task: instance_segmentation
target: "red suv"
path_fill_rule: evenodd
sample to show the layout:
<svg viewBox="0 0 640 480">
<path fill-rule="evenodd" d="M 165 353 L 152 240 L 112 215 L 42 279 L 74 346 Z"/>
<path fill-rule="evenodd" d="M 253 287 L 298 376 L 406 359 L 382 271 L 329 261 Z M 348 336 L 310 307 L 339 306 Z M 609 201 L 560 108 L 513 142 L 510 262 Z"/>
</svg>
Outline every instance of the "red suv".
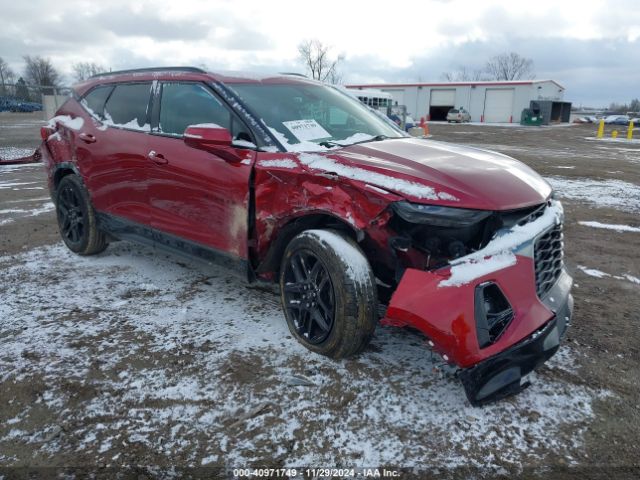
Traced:
<svg viewBox="0 0 640 480">
<path fill-rule="evenodd" d="M 102 252 L 112 240 L 133 240 L 222 264 L 253 281 L 279 282 L 284 315 L 293 336 L 310 350 L 339 359 L 354 354 L 366 347 L 378 323 L 416 328 L 426 336 L 430 346 L 457 370 L 471 404 L 478 405 L 518 392 L 528 384 L 523 377 L 556 352 L 572 313 L 571 278 L 563 267 L 562 208 L 546 181 L 522 163 L 497 153 L 420 138 L 412 138 L 342 89 L 293 75 L 259 76 L 208 73 L 199 69 L 176 67 L 127 71 L 98 75 L 74 87 L 72 96 L 42 132 L 43 141 L 40 152 L 45 162 L 62 238 L 71 250 L 83 256 Z"/>
</svg>

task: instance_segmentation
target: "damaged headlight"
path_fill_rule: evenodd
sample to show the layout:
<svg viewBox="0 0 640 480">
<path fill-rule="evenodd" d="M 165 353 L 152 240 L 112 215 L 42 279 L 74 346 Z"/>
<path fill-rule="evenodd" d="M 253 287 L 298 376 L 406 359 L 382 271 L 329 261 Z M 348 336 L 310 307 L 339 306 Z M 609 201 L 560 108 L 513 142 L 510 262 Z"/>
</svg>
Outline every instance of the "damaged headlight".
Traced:
<svg viewBox="0 0 640 480">
<path fill-rule="evenodd" d="M 457 228 L 461 228 L 471 226 L 491 216 L 493 212 L 489 211 L 468 209 L 430 205 L 426 205 L 416 204 L 405 201 L 401 201 L 392 203 L 392 210 L 405 221 L 416 224 L 426 224 L 434 226 Z"/>
</svg>

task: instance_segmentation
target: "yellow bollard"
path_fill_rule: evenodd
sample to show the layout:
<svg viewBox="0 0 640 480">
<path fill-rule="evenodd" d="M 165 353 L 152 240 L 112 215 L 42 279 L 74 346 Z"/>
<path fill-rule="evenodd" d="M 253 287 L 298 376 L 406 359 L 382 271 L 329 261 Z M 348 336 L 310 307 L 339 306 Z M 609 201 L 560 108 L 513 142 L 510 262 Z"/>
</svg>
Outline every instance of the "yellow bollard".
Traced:
<svg viewBox="0 0 640 480">
<path fill-rule="evenodd" d="M 628 127 L 627 136 L 627 140 L 632 140 L 633 134 L 634 125 L 634 121 L 632 120 L 631 120 Z"/>
<path fill-rule="evenodd" d="M 605 124 L 604 119 L 601 119 L 599 125 L 597 133 L 597 138 L 603 138 L 604 132 L 604 126 Z"/>
<path fill-rule="evenodd" d="M 612 137 L 613 139 L 617 139 L 618 133 L 618 132 L 619 131 L 616 130 L 612 131 Z"/>
</svg>

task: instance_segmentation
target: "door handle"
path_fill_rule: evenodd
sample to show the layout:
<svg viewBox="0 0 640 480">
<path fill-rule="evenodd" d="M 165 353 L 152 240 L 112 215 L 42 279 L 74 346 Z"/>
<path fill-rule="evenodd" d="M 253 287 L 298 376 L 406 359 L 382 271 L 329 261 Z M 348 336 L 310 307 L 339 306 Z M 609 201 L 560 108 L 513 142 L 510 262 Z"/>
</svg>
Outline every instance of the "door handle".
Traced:
<svg viewBox="0 0 640 480">
<path fill-rule="evenodd" d="M 97 139 L 96 138 L 94 135 L 88 133 L 84 133 L 84 132 L 79 134 L 79 138 L 86 143 L 95 143 Z"/>
<path fill-rule="evenodd" d="M 156 164 L 159 165 L 164 165 L 168 163 L 168 161 L 163 155 L 152 150 L 147 154 L 148 158 Z"/>
</svg>

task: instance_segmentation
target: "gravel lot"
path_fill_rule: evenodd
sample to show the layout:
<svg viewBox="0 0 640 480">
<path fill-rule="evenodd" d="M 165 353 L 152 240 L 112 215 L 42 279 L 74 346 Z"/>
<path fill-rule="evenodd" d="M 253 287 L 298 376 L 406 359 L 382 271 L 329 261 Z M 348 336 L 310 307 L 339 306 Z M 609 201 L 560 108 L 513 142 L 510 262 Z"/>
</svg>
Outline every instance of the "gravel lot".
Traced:
<svg viewBox="0 0 640 480">
<path fill-rule="evenodd" d="M 533 377 L 533 385 L 519 396 L 480 409 L 469 406 L 459 382 L 443 371 L 420 337 L 401 329 L 379 328 L 370 349 L 357 358 L 336 362 L 308 353 L 289 336 L 275 293 L 245 284 L 223 269 L 200 266 L 126 242 L 114 243 L 98 257 L 82 258 L 69 253 L 60 242 L 42 165 L 0 166 L 0 437 L 0 478 L 18 476 L 21 467 L 67 467 L 70 475 L 85 467 L 106 478 L 124 470 L 149 477 L 220 476 L 219 467 L 274 466 L 417 467 L 411 475 L 452 477 L 521 475 L 544 478 L 635 478 L 639 472 L 640 402 L 638 363 L 640 359 L 640 144 L 594 140 L 595 125 L 530 128 L 435 124 L 430 127 L 435 139 L 489 148 L 522 160 L 546 176 L 564 199 L 567 221 L 565 231 L 568 266 L 575 279 L 576 314 L 564 348 Z M 0 147 L 35 148 L 39 139 L 37 114 L 0 114 Z M 48 476 L 60 471 L 43 469 Z"/>
</svg>

